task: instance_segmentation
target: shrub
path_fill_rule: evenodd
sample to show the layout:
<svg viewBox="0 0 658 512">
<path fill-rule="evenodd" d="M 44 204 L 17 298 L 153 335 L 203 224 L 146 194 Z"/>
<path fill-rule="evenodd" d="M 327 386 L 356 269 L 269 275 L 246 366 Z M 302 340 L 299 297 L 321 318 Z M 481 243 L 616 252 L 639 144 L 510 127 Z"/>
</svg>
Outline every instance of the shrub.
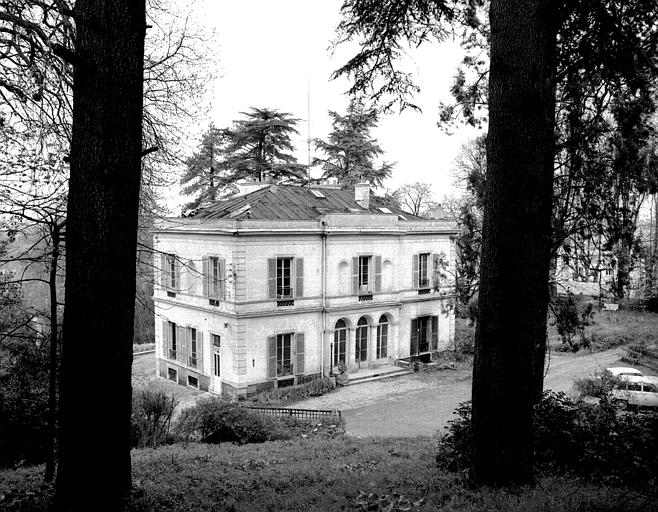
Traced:
<svg viewBox="0 0 658 512">
<path fill-rule="evenodd" d="M 658 313 L 658 295 L 656 296 L 650 297 L 646 302 L 646 309 L 651 312 L 656 313 Z"/>
<path fill-rule="evenodd" d="M 283 423 L 273 418 L 260 416 L 252 412 L 236 403 L 217 397 L 202 398 L 193 406 L 184 410 L 181 415 L 177 427 L 177 432 L 186 439 L 215 444 L 223 442 L 231 442 L 241 444 L 265 442 L 271 440 L 285 439 L 291 437 Z"/>
<path fill-rule="evenodd" d="M 617 386 L 621 383 L 620 379 L 604 369 L 600 371 L 595 371 L 592 376 L 582 378 L 574 380 L 574 388 L 580 397 L 586 397 L 602 398 L 604 397 Z"/>
<path fill-rule="evenodd" d="M 568 292 L 566 296 L 556 297 L 551 305 L 551 308 L 555 318 L 556 327 L 563 344 L 569 347 L 574 352 L 581 348 L 588 348 L 589 341 L 584 334 L 584 328 L 592 323 L 594 313 L 593 304 L 589 303 L 585 306 L 577 302 L 572 293 Z M 566 351 L 569 349 L 564 348 L 558 351 Z"/>
<path fill-rule="evenodd" d="M 605 398 L 598 406 L 570 400 L 564 393 L 545 392 L 542 401 L 534 408 L 534 421 L 535 427 L 533 443 L 536 468 L 541 472 L 562 474 L 569 473 L 589 480 L 611 484 L 624 483 L 632 485 L 645 485 L 655 479 L 658 472 L 658 414 L 654 412 L 646 414 L 620 413 Z M 471 402 L 465 402 L 456 410 L 457 418 L 449 423 L 446 433 L 440 438 L 436 458 L 439 468 L 457 471 L 469 469 L 471 461 Z"/>
<path fill-rule="evenodd" d="M 135 390 L 133 397 L 131 424 L 131 446 L 139 448 L 149 447 L 154 448 L 171 441 L 171 427 L 172 417 L 178 402 L 172 395 L 165 392 L 164 388 L 152 386 Z"/>
<path fill-rule="evenodd" d="M 0 467 L 6 467 L 18 464 L 37 464 L 46 460 L 50 436 L 47 423 L 48 399 L 48 345 L 31 338 L 13 338 L 9 336 L 4 339 L 0 352 Z"/>
<path fill-rule="evenodd" d="M 256 394 L 252 399 L 258 403 L 269 403 L 273 402 L 282 403 L 289 403 L 316 396 L 320 396 L 334 389 L 335 384 L 333 379 L 324 377 L 320 378 L 315 378 L 299 385 L 263 391 Z"/>
</svg>

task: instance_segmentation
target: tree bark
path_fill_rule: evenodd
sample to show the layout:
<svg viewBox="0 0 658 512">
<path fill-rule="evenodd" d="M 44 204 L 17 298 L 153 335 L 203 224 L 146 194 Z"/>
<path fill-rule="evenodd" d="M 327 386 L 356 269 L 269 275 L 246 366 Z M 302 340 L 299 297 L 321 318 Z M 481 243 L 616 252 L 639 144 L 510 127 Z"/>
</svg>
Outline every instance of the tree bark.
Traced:
<svg viewBox="0 0 658 512">
<path fill-rule="evenodd" d="M 490 10 L 491 34 L 491 59 L 489 89 L 489 123 L 479 303 L 473 385 L 473 460 L 471 478 L 478 484 L 501 485 L 518 484 L 532 481 L 532 406 L 537 397 L 537 376 L 543 375 L 551 236 L 551 215 L 554 139 L 554 62 L 556 25 L 553 20 L 555 7 L 550 0 L 492 0 Z"/>
<path fill-rule="evenodd" d="M 60 392 L 60 411 L 59 462 L 56 484 L 55 506 L 56 510 L 123 510 L 130 496 L 131 485 L 130 434 L 132 341 L 135 288 L 136 238 L 141 164 L 143 73 L 145 22 L 145 0 L 77 0 L 75 7 L 77 64 L 74 73 L 73 96 L 74 100 L 67 221 L 66 283 Z"/>
</svg>

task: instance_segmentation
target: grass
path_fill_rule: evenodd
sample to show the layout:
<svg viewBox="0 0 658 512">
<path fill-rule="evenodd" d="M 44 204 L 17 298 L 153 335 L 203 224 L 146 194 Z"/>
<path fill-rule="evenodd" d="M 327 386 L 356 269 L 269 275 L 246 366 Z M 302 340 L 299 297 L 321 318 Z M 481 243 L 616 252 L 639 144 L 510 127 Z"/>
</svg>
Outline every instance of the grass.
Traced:
<svg viewBox="0 0 658 512">
<path fill-rule="evenodd" d="M 570 477 L 542 477 L 536 486 L 512 490 L 470 489 L 461 475 L 440 472 L 435 467 L 434 459 L 436 440 L 425 437 L 410 439 L 363 439 L 344 437 L 335 439 L 317 438 L 239 446 L 225 445 L 178 444 L 154 450 L 133 450 L 133 511 L 293 511 L 384 510 L 367 506 L 379 502 L 389 503 L 395 494 L 404 495 L 413 510 L 488 511 L 649 511 L 658 510 L 657 497 L 635 490 L 586 484 Z M 44 510 L 53 488 L 41 485 L 42 467 L 0 472 L 0 508 L 8 512 Z"/>
</svg>

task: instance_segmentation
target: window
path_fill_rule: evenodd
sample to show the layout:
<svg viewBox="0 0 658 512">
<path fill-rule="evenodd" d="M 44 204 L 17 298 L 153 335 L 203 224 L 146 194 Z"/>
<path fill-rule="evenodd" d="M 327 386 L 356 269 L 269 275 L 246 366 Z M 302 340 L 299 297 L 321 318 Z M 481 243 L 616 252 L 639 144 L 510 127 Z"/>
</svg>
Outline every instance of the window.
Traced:
<svg viewBox="0 0 658 512">
<path fill-rule="evenodd" d="M 311 192 L 315 197 L 320 198 L 325 198 L 326 196 L 320 191 L 315 189 L 311 189 Z"/>
<path fill-rule="evenodd" d="M 366 317 L 361 317 L 357 324 L 356 336 L 355 351 L 355 358 L 357 362 L 367 361 L 368 349 L 369 326 Z"/>
<path fill-rule="evenodd" d="M 419 271 L 417 287 L 422 288 L 429 286 L 429 270 L 428 272 L 429 264 L 429 253 L 420 253 L 419 256 Z"/>
<path fill-rule="evenodd" d="M 191 367 L 196 368 L 198 363 L 197 340 L 197 330 L 194 328 L 189 328 L 190 351 L 188 361 L 188 365 Z"/>
<path fill-rule="evenodd" d="M 209 272 L 208 295 L 209 297 L 217 299 L 223 298 L 223 294 L 221 288 L 222 278 L 220 258 L 212 255 L 209 259 Z"/>
<path fill-rule="evenodd" d="M 386 315 L 382 315 L 379 320 L 379 323 L 377 327 L 377 344 L 376 355 L 377 359 L 387 358 L 387 351 L 388 329 L 388 319 Z"/>
<path fill-rule="evenodd" d="M 369 276 L 370 268 L 371 256 L 360 256 L 358 260 L 358 280 L 359 292 L 365 292 L 369 291 Z"/>
<path fill-rule="evenodd" d="M 220 357 L 221 340 L 220 336 L 215 334 L 211 334 L 213 350 L 213 370 L 214 376 L 219 377 L 221 376 L 221 355 Z"/>
<path fill-rule="evenodd" d="M 188 386 L 193 387 L 198 389 L 199 385 L 197 377 L 192 376 L 188 376 L 187 380 L 188 382 Z"/>
<path fill-rule="evenodd" d="M 169 321 L 163 321 L 162 327 L 163 337 L 163 349 L 164 357 L 195 369 L 203 371 L 203 341 L 202 332 L 193 327 L 184 327 Z"/>
<path fill-rule="evenodd" d="M 166 290 L 169 296 L 174 296 L 180 283 L 179 274 L 180 276 L 180 263 L 174 254 L 161 254 L 161 287 Z"/>
<path fill-rule="evenodd" d="M 291 276 L 292 262 L 292 258 L 277 258 L 276 289 L 277 297 L 283 299 L 292 297 L 292 281 Z"/>
<path fill-rule="evenodd" d="M 175 382 L 177 382 L 177 370 L 172 368 L 168 368 L 167 376 L 168 380 Z"/>
<path fill-rule="evenodd" d="M 346 363 L 346 351 L 347 331 L 347 327 L 345 321 L 341 319 L 336 322 L 334 332 L 333 355 L 333 365 L 337 366 L 341 363 Z"/>
<path fill-rule="evenodd" d="M 352 270 L 353 294 L 359 295 L 359 300 L 367 300 L 371 300 L 373 293 L 377 293 L 381 291 L 382 266 L 382 256 L 363 255 L 353 257 L 352 262 Z"/>
<path fill-rule="evenodd" d="M 277 335 L 276 342 L 276 353 L 277 377 L 281 377 L 291 375 L 293 374 L 292 361 L 292 340 L 293 334 L 291 333 Z"/>
<path fill-rule="evenodd" d="M 277 299 L 277 306 L 294 306 L 294 297 L 303 297 L 303 258 L 282 257 L 268 259 L 268 295 L 270 299 Z"/>
<path fill-rule="evenodd" d="M 389 214 L 394 213 L 388 208 L 384 207 L 380 207 L 378 208 L 382 213 Z"/>
</svg>

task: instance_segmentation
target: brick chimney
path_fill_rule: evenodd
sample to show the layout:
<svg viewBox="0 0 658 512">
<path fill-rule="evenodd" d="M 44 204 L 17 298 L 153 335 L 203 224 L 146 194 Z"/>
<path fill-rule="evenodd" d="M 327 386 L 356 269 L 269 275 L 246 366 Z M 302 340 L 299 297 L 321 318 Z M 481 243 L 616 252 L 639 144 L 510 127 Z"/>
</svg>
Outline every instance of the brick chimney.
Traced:
<svg viewBox="0 0 658 512">
<path fill-rule="evenodd" d="M 355 200 L 362 208 L 367 209 L 369 208 L 370 186 L 368 183 L 359 183 L 354 185 L 355 195 Z"/>
</svg>

